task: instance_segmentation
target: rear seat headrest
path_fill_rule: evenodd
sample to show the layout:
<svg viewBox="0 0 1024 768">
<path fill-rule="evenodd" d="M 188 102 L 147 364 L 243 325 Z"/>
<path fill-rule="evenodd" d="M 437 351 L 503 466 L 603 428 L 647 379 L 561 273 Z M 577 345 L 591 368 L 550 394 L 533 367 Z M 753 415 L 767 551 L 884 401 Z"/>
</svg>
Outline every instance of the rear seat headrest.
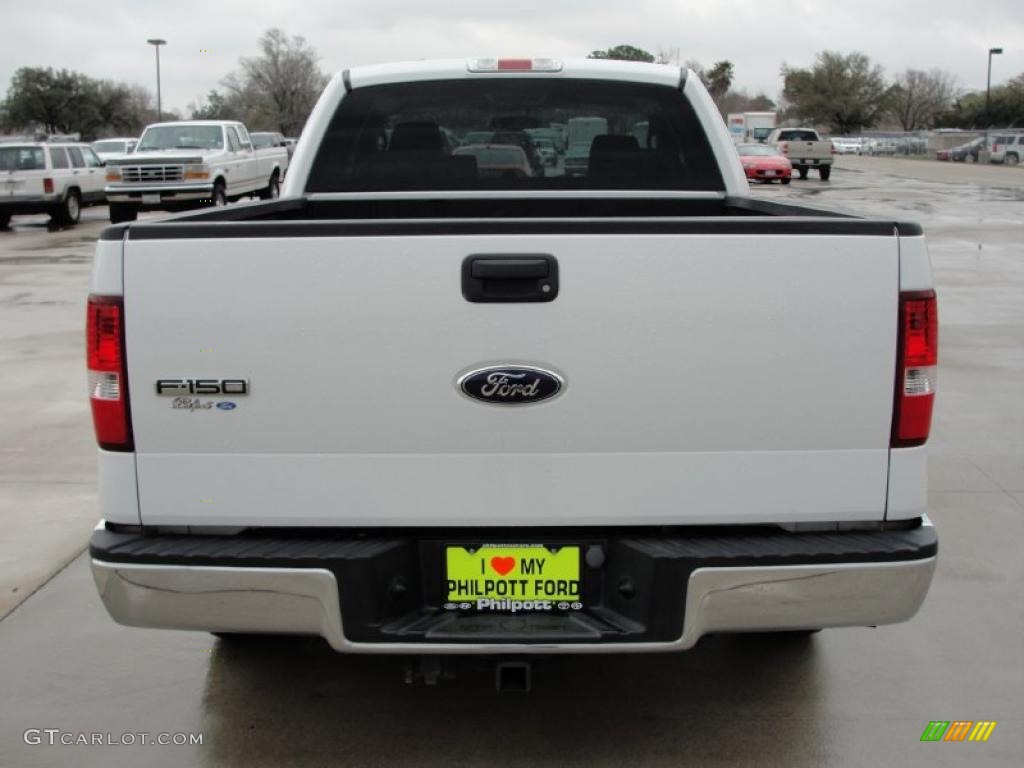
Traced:
<svg viewBox="0 0 1024 768">
<path fill-rule="evenodd" d="M 602 134 L 597 136 L 593 139 L 590 151 L 590 157 L 601 154 L 623 153 L 639 151 L 639 145 L 637 140 L 634 136 L 630 135 Z"/>
<path fill-rule="evenodd" d="M 404 152 L 408 151 L 431 152 L 441 152 L 444 145 L 443 138 L 439 128 L 435 123 L 428 121 L 418 121 L 397 124 L 392 133 L 388 149 L 389 152 Z"/>
</svg>

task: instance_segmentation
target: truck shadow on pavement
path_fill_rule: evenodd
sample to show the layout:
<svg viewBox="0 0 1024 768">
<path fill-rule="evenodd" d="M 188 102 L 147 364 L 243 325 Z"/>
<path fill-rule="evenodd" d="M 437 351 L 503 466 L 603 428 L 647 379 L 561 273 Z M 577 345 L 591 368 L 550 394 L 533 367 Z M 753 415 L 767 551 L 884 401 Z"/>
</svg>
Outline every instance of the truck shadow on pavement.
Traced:
<svg viewBox="0 0 1024 768">
<path fill-rule="evenodd" d="M 823 755 L 821 663 L 815 644 L 827 642 L 827 634 L 809 638 L 764 635 L 710 637 L 688 653 L 620 656 L 550 657 L 535 662 L 533 693 L 496 693 L 492 661 L 460 658 L 457 677 L 432 687 L 404 684 L 400 657 L 338 655 L 319 639 L 291 638 L 215 643 L 204 692 L 202 722 L 209 741 L 201 756 L 207 765 L 484 765 L 488 766 L 581 765 L 636 765 L 725 764 L 792 765 L 794 756 Z"/>
</svg>

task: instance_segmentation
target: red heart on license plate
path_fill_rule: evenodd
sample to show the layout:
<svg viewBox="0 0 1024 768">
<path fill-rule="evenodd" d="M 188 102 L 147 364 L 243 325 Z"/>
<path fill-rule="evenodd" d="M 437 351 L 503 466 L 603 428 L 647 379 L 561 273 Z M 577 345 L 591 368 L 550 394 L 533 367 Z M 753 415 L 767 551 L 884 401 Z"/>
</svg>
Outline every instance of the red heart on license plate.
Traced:
<svg viewBox="0 0 1024 768">
<path fill-rule="evenodd" d="M 515 566 L 515 558 L 510 556 L 506 557 L 492 557 L 490 563 L 494 571 L 503 576 L 507 575 Z"/>
</svg>

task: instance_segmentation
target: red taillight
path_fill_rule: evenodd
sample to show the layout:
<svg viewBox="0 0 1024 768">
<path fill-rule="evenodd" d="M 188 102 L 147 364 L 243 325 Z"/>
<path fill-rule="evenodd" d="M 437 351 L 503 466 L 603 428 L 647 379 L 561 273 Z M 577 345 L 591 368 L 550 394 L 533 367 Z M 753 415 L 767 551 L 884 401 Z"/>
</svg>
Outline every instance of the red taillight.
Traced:
<svg viewBox="0 0 1024 768">
<path fill-rule="evenodd" d="M 114 451 L 130 451 L 134 449 L 130 426 L 124 345 L 123 299 L 119 297 L 101 296 L 89 296 L 87 313 L 87 363 L 89 382 L 89 395 L 96 437 L 101 448 Z"/>
<path fill-rule="evenodd" d="M 52 194 L 54 191 L 54 183 L 52 178 L 43 178 L 43 188 L 45 194 Z"/>
<path fill-rule="evenodd" d="M 935 291 L 904 292 L 900 293 L 897 374 L 891 447 L 907 447 L 925 444 L 929 436 L 935 393 L 937 366 L 938 334 L 937 303 Z"/>
<path fill-rule="evenodd" d="M 784 142 L 780 143 L 779 148 L 782 154 L 788 154 L 788 142 Z"/>
</svg>

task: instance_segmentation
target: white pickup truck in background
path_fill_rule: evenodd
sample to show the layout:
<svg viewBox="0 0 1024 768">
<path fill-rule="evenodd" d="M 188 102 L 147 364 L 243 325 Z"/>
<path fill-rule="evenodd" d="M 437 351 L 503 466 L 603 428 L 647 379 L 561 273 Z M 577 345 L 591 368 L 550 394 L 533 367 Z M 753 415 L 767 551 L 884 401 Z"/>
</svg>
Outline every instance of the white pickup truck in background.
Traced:
<svg viewBox="0 0 1024 768">
<path fill-rule="evenodd" d="M 800 179 L 806 179 L 811 168 L 817 169 L 821 180 L 825 181 L 829 179 L 836 149 L 830 140 L 823 140 L 815 129 L 807 128 L 778 128 L 768 135 L 764 143 L 776 146 L 780 153 L 789 159 L 794 171 L 798 172 Z"/>
<path fill-rule="evenodd" d="M 286 147 L 277 147 L 255 150 L 245 125 L 234 121 L 181 121 L 153 124 L 146 128 L 132 154 L 109 160 L 106 165 L 106 192 L 111 223 L 134 221 L 141 210 L 185 210 L 206 205 L 221 206 L 245 196 L 256 195 L 263 199 L 277 199 L 289 159 Z"/>
<path fill-rule="evenodd" d="M 674 67 L 594 60 L 494 59 L 365 67 L 340 73 L 326 88 L 303 133 L 280 201 L 107 228 L 97 248 L 88 311 L 88 364 L 100 462 L 100 523 L 89 545 L 94 576 L 105 607 L 122 624 L 233 633 L 319 634 L 338 651 L 429 655 L 670 651 L 690 648 L 706 633 L 872 626 L 910 619 L 923 601 L 936 563 L 937 538 L 926 514 L 926 447 L 935 388 L 936 306 L 925 242 L 919 225 L 753 199 L 726 128 L 699 77 Z M 481 173 L 472 155 L 451 153 L 444 131 L 532 130 L 576 117 L 607 121 L 589 140 L 585 169 L 534 175 Z"/>
</svg>

